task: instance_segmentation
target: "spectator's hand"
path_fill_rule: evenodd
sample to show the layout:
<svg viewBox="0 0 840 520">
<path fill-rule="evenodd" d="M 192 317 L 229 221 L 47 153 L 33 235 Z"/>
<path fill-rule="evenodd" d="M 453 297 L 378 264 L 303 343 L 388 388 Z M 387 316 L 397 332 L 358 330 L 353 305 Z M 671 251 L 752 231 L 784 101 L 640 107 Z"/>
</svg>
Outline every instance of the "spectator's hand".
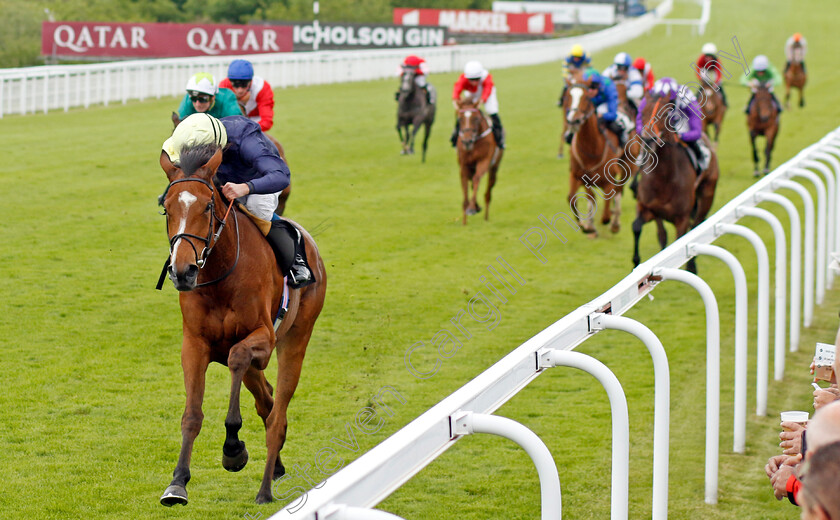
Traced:
<svg viewBox="0 0 840 520">
<path fill-rule="evenodd" d="M 765 473 L 767 474 L 768 478 L 772 478 L 779 468 L 788 457 L 789 456 L 783 455 L 776 455 L 767 460 L 768 462 L 765 467 Z"/>
<path fill-rule="evenodd" d="M 228 200 L 233 200 L 248 194 L 250 193 L 250 189 L 247 184 L 240 184 L 227 182 L 222 188 L 222 192 Z"/>
<path fill-rule="evenodd" d="M 787 496 L 787 492 L 786 485 L 791 475 L 795 474 L 795 467 L 790 465 L 781 465 L 779 468 L 771 478 L 771 484 L 773 488 L 775 499 L 780 500 Z"/>
<path fill-rule="evenodd" d="M 840 390 L 834 387 L 830 387 L 813 391 L 814 399 L 814 408 L 817 410 L 826 405 L 836 400 L 840 399 Z"/>
<path fill-rule="evenodd" d="M 796 455 L 801 453 L 801 441 L 804 428 L 797 423 L 786 422 L 781 424 L 784 426 L 791 427 L 795 425 L 799 427 L 799 430 L 795 431 L 782 431 L 779 435 L 781 441 L 779 446 L 782 448 L 785 455 Z"/>
</svg>

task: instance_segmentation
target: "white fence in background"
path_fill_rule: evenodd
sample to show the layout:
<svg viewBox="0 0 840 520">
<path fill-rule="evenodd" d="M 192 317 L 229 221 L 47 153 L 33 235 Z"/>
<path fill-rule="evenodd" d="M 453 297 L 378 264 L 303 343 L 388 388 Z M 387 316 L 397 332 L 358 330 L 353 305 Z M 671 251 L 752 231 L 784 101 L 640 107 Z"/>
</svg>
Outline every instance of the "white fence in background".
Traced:
<svg viewBox="0 0 840 520">
<path fill-rule="evenodd" d="M 721 259 L 732 271 L 735 281 L 736 316 L 735 321 L 734 452 L 744 454 L 747 410 L 747 287 L 744 270 L 734 254 L 712 243 L 722 234 L 736 234 L 748 239 L 758 254 L 757 357 L 756 415 L 765 415 L 769 372 L 769 256 L 763 242 L 754 231 L 737 222 L 747 215 L 766 221 L 774 231 L 776 260 L 774 368 L 776 381 L 783 377 L 786 344 L 793 351 L 798 348 L 801 308 L 806 327 L 810 324 L 815 295 L 818 305 L 832 281 L 828 258 L 840 243 L 837 202 L 840 196 L 840 127 L 751 186 L 693 230 L 639 266 L 615 286 L 526 341 L 474 379 L 331 477 L 318 489 L 309 490 L 305 503 L 294 502 L 294 515 L 284 508 L 270 519 L 318 520 L 399 518 L 372 508 L 460 440 L 473 433 L 494 433 L 518 442 L 534 460 L 541 482 L 542 520 L 562 518 L 558 471 L 547 448 L 535 433 L 519 423 L 491 414 L 542 373 L 555 366 L 569 366 L 589 371 L 606 387 L 613 415 L 611 519 L 628 519 L 628 412 L 623 390 L 613 374 L 600 361 L 572 350 L 595 334 L 608 328 L 628 332 L 643 340 L 653 359 L 655 384 L 654 395 L 652 519 L 666 520 L 668 511 L 669 406 L 669 371 L 665 348 L 655 335 L 642 323 L 620 316 L 667 279 L 686 283 L 698 291 L 706 307 L 707 354 L 706 402 L 705 503 L 717 503 L 718 483 L 720 387 L 720 342 L 718 306 L 713 292 L 701 278 L 679 268 L 695 255 L 709 255 Z M 790 217 L 790 339 L 785 342 L 786 308 L 786 238 L 780 221 L 771 213 L 755 206 L 763 202 L 781 204 Z M 795 206 L 779 189 L 793 190 L 804 202 L 804 230 Z M 800 280 L 799 252 L 805 236 L 804 288 Z M 806 179 L 816 187 L 816 205 L 808 190 L 792 179 Z"/>
<path fill-rule="evenodd" d="M 500 44 L 484 44 L 406 49 L 308 52 L 248 55 L 257 71 L 275 87 L 295 87 L 305 85 L 373 80 L 394 77 L 399 64 L 408 53 L 422 53 L 433 73 L 460 70 L 467 61 L 479 58 L 488 69 L 495 69 L 556 61 L 567 55 L 573 44 L 578 43 L 593 52 L 631 40 L 651 29 L 658 20 L 670 12 L 674 0 L 665 0 L 652 12 L 601 31 L 569 38 Z M 235 56 L 125 61 L 85 65 L 60 65 L 0 70 L 0 119 L 6 114 L 28 114 L 75 107 L 88 107 L 93 104 L 125 103 L 129 101 L 183 95 L 187 79 L 195 72 L 208 72 L 220 79 L 226 76 L 227 66 Z"/>
<path fill-rule="evenodd" d="M 666 34 L 671 35 L 673 25 L 687 25 L 692 27 L 692 34 L 696 34 L 703 35 L 706 27 L 709 21 L 711 8 L 711 0 L 695 0 L 702 6 L 700 19 L 661 19 L 656 23 L 666 25 Z"/>
</svg>

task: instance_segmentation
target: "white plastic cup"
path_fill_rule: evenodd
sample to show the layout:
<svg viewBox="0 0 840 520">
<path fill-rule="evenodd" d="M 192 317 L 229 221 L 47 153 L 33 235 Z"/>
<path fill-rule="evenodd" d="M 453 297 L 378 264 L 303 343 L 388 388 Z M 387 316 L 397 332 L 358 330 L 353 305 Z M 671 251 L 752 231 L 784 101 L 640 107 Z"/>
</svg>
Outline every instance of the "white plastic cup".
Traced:
<svg viewBox="0 0 840 520">
<path fill-rule="evenodd" d="M 809 419 L 809 413 L 805 411 L 786 411 L 781 413 L 781 422 L 792 422 L 797 423 L 802 425 L 806 425 Z M 785 431 L 791 431 L 788 430 L 785 427 Z"/>
</svg>

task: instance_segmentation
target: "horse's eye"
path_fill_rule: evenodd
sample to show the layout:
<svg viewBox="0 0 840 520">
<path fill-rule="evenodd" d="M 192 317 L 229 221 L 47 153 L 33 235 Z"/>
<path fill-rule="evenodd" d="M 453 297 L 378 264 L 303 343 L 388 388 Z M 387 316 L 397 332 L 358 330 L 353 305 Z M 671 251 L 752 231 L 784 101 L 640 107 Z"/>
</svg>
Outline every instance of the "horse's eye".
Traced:
<svg viewBox="0 0 840 520">
<path fill-rule="evenodd" d="M 205 209 L 205 213 L 209 213 L 212 208 L 212 204 L 210 203 L 208 203 Z"/>
</svg>

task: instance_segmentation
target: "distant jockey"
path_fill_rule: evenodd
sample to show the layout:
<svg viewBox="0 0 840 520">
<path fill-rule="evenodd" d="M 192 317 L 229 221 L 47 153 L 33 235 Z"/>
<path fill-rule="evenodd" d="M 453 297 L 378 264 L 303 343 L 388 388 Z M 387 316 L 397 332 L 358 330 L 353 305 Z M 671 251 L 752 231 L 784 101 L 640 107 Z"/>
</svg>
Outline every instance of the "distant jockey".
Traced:
<svg viewBox="0 0 840 520">
<path fill-rule="evenodd" d="M 671 118 L 670 126 L 675 127 L 680 138 L 692 151 L 697 161 L 696 174 L 700 175 L 709 165 L 711 154 L 710 150 L 704 145 L 702 138 L 703 134 L 702 130 L 701 109 L 694 94 L 689 88 L 679 85 L 673 78 L 665 77 L 655 82 L 652 93 L 667 103 L 672 102 L 674 107 L 667 117 Z M 636 122 L 636 132 L 645 139 L 651 133 L 645 132 L 643 114 L 648 98 L 643 98 L 638 111 Z M 653 118 L 658 116 L 654 113 Z"/>
<path fill-rule="evenodd" d="M 702 48 L 700 55 L 696 63 L 697 67 L 696 72 L 697 78 L 710 84 L 712 80 L 719 90 L 725 106 L 728 106 L 728 104 L 725 93 L 722 87 L 722 73 L 723 67 L 719 61 L 717 56 L 718 50 L 713 43 L 705 43 Z M 711 71 L 714 71 L 714 79 L 710 78 Z"/>
<path fill-rule="evenodd" d="M 616 84 L 624 84 L 626 87 L 626 93 L 628 101 L 636 108 L 644 93 L 643 79 L 640 72 L 631 66 L 632 60 L 629 54 L 622 52 L 615 56 L 613 64 L 612 64 L 604 70 L 603 75 L 609 78 Z"/>
<path fill-rule="evenodd" d="M 562 107 L 564 98 L 568 88 L 568 83 L 575 75 L 575 73 L 584 71 L 589 65 L 591 61 L 591 56 L 585 51 L 581 45 L 575 44 L 572 48 L 569 55 L 565 57 L 564 70 L 564 85 L 557 103 L 557 107 Z"/>
<path fill-rule="evenodd" d="M 782 108 L 773 91 L 773 87 L 782 80 L 781 76 L 765 55 L 757 55 L 752 62 L 752 69 L 748 75 L 741 76 L 740 83 L 746 86 L 750 86 L 752 90 L 752 94 L 745 110 L 745 114 L 749 114 L 751 106 L 755 96 L 756 89 L 762 85 L 766 85 L 770 92 L 778 113 L 782 113 Z"/>
<path fill-rule="evenodd" d="M 429 89 L 426 75 L 428 71 L 425 59 L 415 55 L 409 55 L 404 60 L 400 66 L 397 74 L 401 75 L 405 69 L 414 69 L 415 73 L 415 77 L 414 79 L 416 87 L 423 89 L 428 103 L 435 103 L 435 99 L 433 99 L 433 89 Z M 398 99 L 399 95 L 398 91 L 394 99 Z"/>
<path fill-rule="evenodd" d="M 465 64 L 464 73 L 455 81 L 452 98 L 456 105 L 463 95 L 468 95 L 475 102 L 479 101 L 484 104 L 484 109 L 492 121 L 492 132 L 499 148 L 504 149 L 505 147 L 503 127 L 498 114 L 499 106 L 496 94 L 496 89 L 491 75 L 479 61 L 470 61 Z M 452 146 L 456 146 L 459 130 L 457 118 L 455 128 L 451 138 Z"/>
<path fill-rule="evenodd" d="M 799 33 L 795 33 L 786 41 L 785 48 L 786 63 L 785 72 L 787 71 L 793 61 L 801 64 L 804 72 L 805 72 L 805 56 L 807 52 L 807 40 Z"/>
<path fill-rule="evenodd" d="M 651 65 L 643 58 L 638 56 L 633 63 L 632 67 L 641 73 L 643 80 L 644 91 L 647 92 L 653 88 L 655 80 L 654 74 Z"/>
</svg>

